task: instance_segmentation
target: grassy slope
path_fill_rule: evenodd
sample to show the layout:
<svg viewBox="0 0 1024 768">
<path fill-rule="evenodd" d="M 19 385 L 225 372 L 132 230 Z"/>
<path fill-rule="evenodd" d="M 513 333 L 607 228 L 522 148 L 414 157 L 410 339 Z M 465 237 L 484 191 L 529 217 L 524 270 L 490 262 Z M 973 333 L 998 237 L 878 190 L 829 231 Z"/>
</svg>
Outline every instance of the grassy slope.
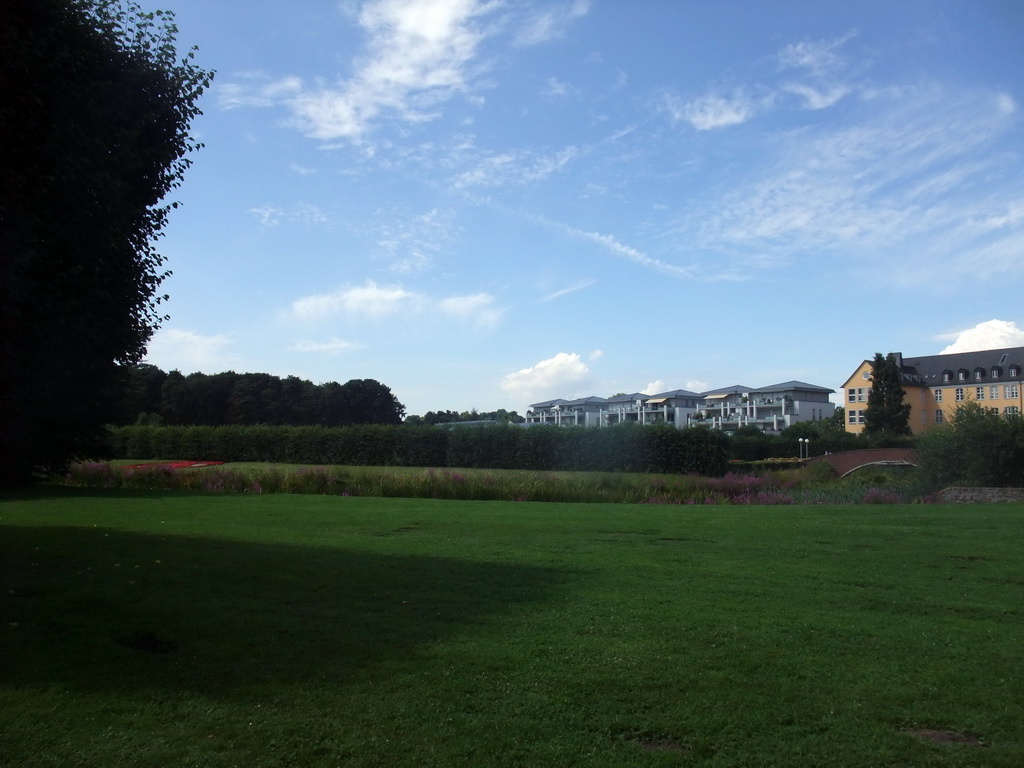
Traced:
<svg viewBox="0 0 1024 768">
<path fill-rule="evenodd" d="M 1024 765 L 1024 518 L 1020 505 L 727 508 L 468 502 L 366 498 L 50 492 L 0 502 L 0 765 L 400 766 L 855 765 Z M 978 734 L 987 746 L 937 746 L 902 732 L 915 727 Z"/>
</svg>

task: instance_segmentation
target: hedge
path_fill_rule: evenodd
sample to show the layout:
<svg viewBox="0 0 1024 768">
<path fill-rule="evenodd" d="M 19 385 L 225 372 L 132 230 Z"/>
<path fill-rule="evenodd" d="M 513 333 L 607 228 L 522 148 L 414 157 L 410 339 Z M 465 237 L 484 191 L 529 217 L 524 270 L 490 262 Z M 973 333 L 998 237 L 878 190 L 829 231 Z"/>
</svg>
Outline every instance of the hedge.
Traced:
<svg viewBox="0 0 1024 768">
<path fill-rule="evenodd" d="M 208 460 L 230 462 L 267 462 L 301 464 L 514 469 L 545 471 L 597 471 L 696 474 L 715 476 L 725 474 L 728 462 L 728 439 L 723 433 L 699 427 L 679 431 L 671 427 L 625 425 L 608 428 L 488 426 L 458 427 L 432 426 L 364 426 L 342 427 L 251 426 L 236 425 L 219 427 L 199 426 L 131 426 L 109 428 L 109 458 L 144 460 Z"/>
</svg>

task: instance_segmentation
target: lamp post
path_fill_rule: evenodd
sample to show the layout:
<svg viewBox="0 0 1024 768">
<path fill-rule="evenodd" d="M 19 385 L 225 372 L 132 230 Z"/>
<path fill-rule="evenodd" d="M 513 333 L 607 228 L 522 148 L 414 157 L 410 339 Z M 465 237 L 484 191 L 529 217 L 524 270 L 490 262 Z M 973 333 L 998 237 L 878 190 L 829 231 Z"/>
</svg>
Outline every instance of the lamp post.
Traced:
<svg viewBox="0 0 1024 768">
<path fill-rule="evenodd" d="M 799 448 L 799 458 L 802 459 L 809 458 L 809 452 L 810 442 L 811 442 L 809 438 L 798 438 Z"/>
</svg>

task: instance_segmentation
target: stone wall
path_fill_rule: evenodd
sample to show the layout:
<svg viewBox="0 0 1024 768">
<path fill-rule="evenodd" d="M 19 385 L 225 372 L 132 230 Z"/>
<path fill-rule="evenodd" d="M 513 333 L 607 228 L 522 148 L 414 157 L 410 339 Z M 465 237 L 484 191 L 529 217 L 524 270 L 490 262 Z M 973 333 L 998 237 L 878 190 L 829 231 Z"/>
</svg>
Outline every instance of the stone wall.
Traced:
<svg viewBox="0 0 1024 768">
<path fill-rule="evenodd" d="M 1024 501 L 1024 488 L 974 487 L 951 487 L 941 491 L 940 495 L 942 502 L 957 503 L 1004 502 L 1019 502 Z"/>
</svg>

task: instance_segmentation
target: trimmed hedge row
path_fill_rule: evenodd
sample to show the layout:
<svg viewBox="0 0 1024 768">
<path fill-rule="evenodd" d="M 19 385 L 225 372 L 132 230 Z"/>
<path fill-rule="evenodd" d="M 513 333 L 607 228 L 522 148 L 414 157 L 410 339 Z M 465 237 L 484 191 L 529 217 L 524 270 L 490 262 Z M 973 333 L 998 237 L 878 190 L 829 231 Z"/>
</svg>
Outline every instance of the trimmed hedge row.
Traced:
<svg viewBox="0 0 1024 768">
<path fill-rule="evenodd" d="M 725 474 L 728 461 L 728 438 L 720 432 L 701 428 L 679 430 L 669 427 L 623 425 L 605 429 L 582 428 L 493 426 L 445 428 L 434 426 L 357 426 L 340 428 L 236 425 L 232 426 L 140 426 L 110 427 L 110 457 L 118 459 L 161 460 L 200 460 L 379 466 L 451 467 L 551 471 L 602 471 L 698 474 L 713 476 Z"/>
</svg>

